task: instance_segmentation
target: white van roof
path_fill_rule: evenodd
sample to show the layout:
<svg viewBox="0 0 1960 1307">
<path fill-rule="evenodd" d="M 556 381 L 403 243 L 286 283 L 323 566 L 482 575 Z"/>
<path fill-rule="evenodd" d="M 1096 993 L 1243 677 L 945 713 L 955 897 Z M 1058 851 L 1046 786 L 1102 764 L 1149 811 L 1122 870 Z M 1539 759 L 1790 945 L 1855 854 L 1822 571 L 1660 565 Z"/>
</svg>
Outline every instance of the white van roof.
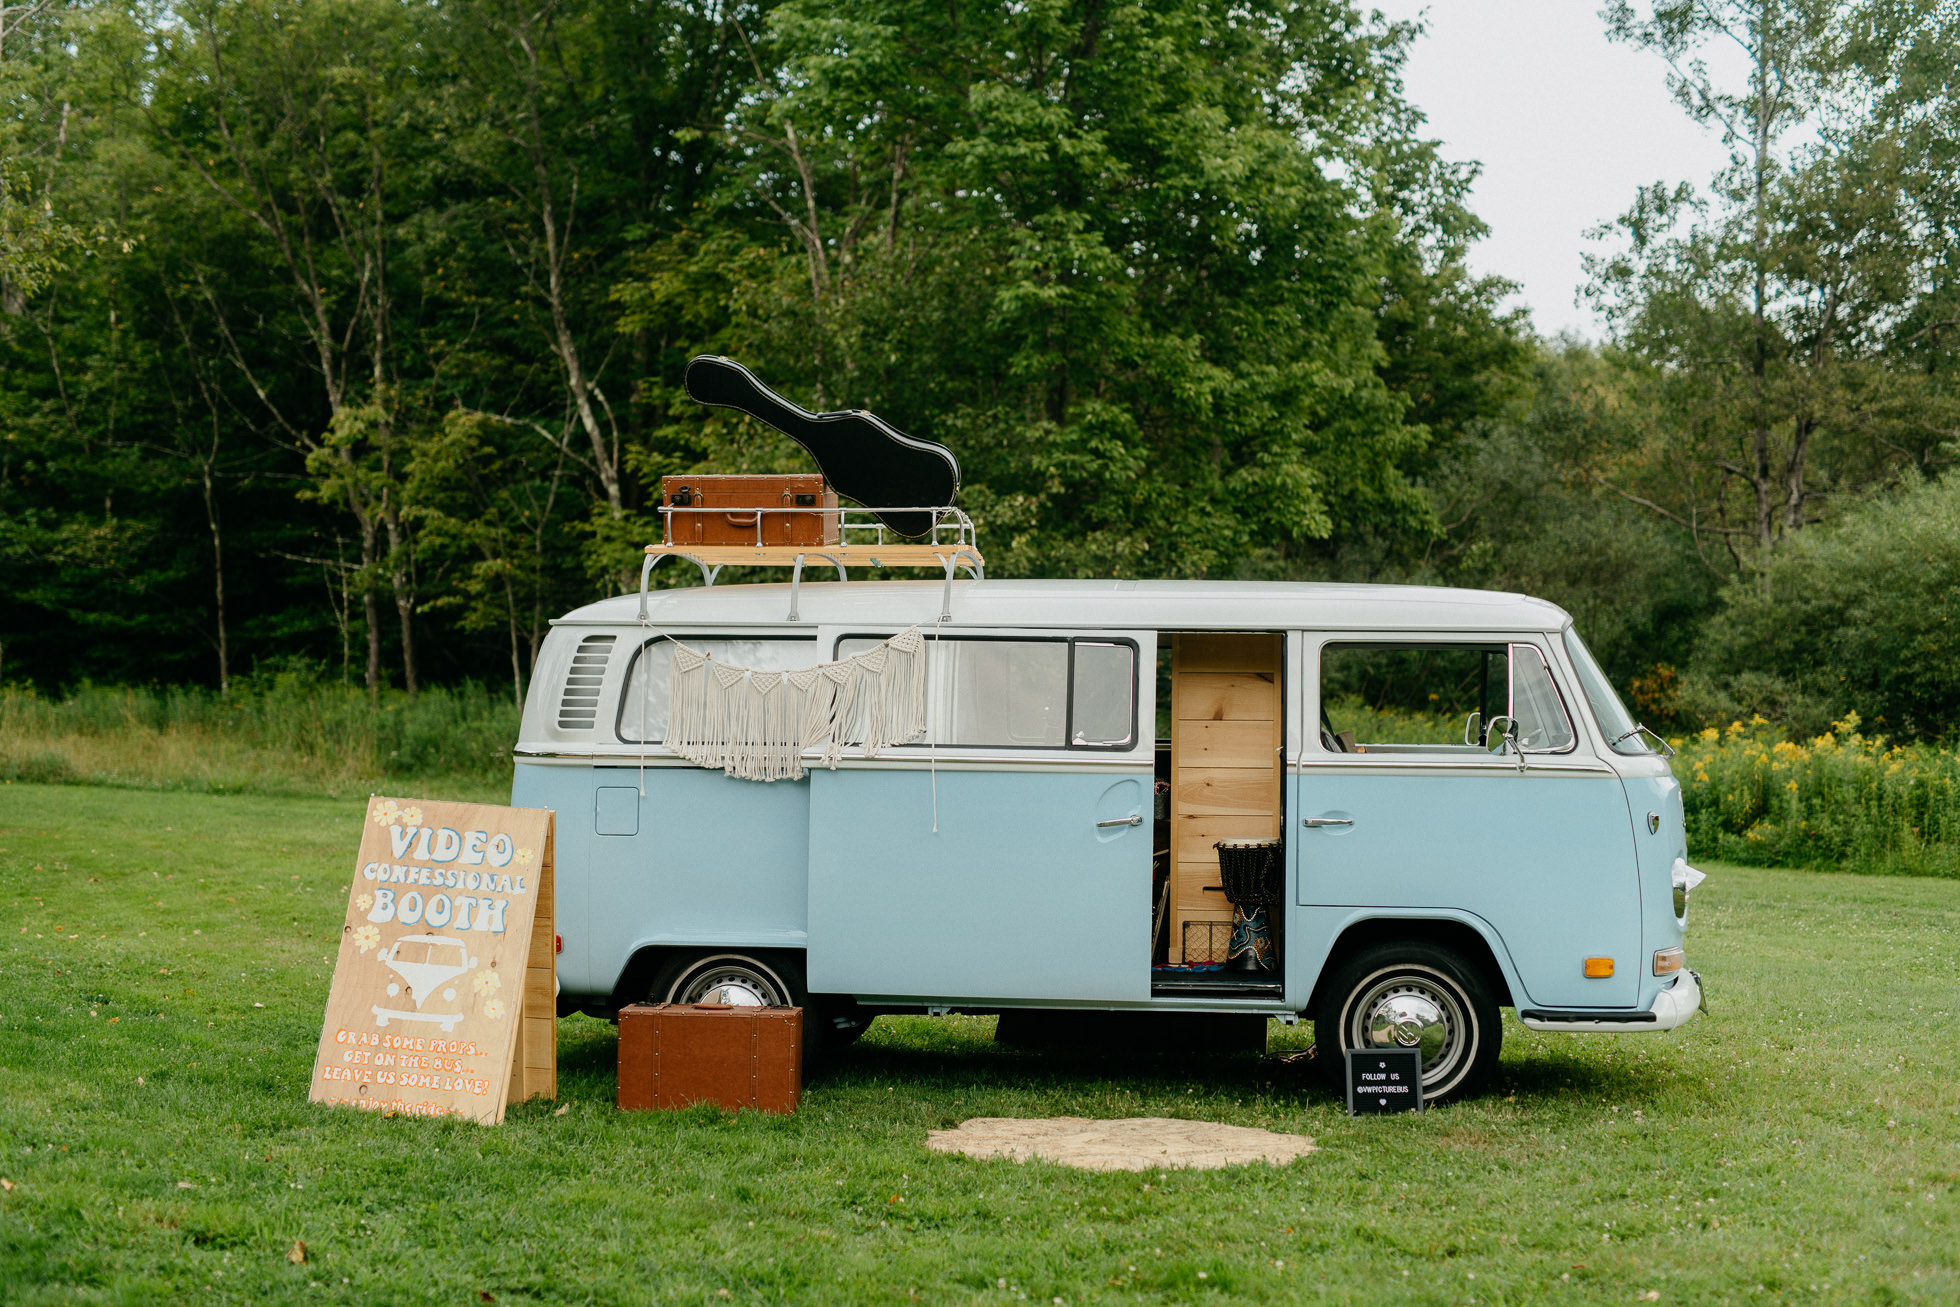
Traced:
<svg viewBox="0 0 1960 1307">
<path fill-rule="evenodd" d="M 1354 629 L 1475 632 L 1559 631 L 1571 620 L 1563 609 L 1546 601 L 1512 593 L 1439 587 L 1295 582 L 1135 580 L 1008 580 L 954 581 L 948 628 L 989 627 L 1210 629 Z M 824 581 L 824 565 L 807 566 L 799 598 L 799 625 L 933 626 L 941 611 L 944 581 Z M 655 628 L 682 625 L 728 630 L 787 626 L 791 586 L 783 584 L 723 584 L 656 590 L 649 597 L 648 619 Z M 557 624 L 618 627 L 638 625 L 639 595 L 635 593 L 599 601 L 566 614 Z"/>
</svg>

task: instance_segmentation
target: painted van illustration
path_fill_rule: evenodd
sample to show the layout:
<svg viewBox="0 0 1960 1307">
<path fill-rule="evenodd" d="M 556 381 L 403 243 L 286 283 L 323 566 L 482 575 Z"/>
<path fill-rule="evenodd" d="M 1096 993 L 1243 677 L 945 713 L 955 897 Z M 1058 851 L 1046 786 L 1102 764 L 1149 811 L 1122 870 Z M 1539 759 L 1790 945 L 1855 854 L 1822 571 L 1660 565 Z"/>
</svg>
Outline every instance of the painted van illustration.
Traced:
<svg viewBox="0 0 1960 1307">
<path fill-rule="evenodd" d="M 392 998 L 404 991 L 414 1000 L 415 1010 L 373 1007 L 377 1026 L 384 1027 L 392 1020 L 429 1022 L 440 1025 L 447 1034 L 464 1018 L 464 1012 L 421 1012 L 428 999 L 441 987 L 441 999 L 453 1004 L 459 992 L 447 983 L 475 968 L 478 959 L 469 955 L 464 940 L 440 935 L 405 935 L 378 954 L 378 960 L 401 978 L 388 984 L 387 994 Z"/>
</svg>

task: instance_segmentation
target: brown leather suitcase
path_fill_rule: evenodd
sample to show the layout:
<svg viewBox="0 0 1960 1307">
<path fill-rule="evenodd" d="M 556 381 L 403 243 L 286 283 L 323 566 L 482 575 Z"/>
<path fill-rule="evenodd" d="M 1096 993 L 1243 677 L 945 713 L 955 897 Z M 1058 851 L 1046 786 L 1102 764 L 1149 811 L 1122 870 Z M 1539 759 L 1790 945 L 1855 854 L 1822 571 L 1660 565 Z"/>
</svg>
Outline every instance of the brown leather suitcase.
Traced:
<svg viewBox="0 0 1960 1307">
<path fill-rule="evenodd" d="M 627 1006 L 619 1014 L 617 1103 L 624 1110 L 669 1109 L 707 1101 L 729 1110 L 745 1108 L 776 1113 L 794 1112 L 801 1100 L 802 1008 L 762 1008 L 661 1003 Z"/>
<path fill-rule="evenodd" d="M 667 544 L 736 545 L 748 544 L 817 546 L 839 542 L 838 497 L 821 475 L 809 474 L 668 476 L 662 478 L 662 506 L 679 510 L 667 514 Z"/>
</svg>

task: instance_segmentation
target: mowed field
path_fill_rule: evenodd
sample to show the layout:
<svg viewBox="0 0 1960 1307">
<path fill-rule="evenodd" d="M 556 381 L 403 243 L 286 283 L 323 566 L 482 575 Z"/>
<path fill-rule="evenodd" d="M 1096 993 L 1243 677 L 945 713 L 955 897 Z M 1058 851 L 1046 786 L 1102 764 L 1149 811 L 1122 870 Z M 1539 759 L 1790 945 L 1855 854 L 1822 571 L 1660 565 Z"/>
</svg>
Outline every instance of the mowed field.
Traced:
<svg viewBox="0 0 1960 1307">
<path fill-rule="evenodd" d="M 1306 1048 L 1309 1030 L 1274 1026 L 1268 1057 L 1109 1060 L 997 1049 L 984 1018 L 886 1019 L 809 1086 L 799 1115 L 621 1114 L 613 1108 L 613 1028 L 581 1017 L 560 1025 L 560 1103 L 520 1105 L 499 1129 L 312 1108 L 305 1096 L 361 817 L 361 804 L 10 784 L 0 796 L 0 1302 L 682 1303 L 1956 1303 L 1960 1291 L 1960 883 L 1714 867 L 1694 906 L 1689 958 L 1709 982 L 1712 1012 L 1676 1034 L 1650 1037 L 1540 1036 L 1509 1026 L 1500 1083 L 1489 1097 L 1415 1117 L 1351 1119 L 1282 1055 Z M 1183 1116 L 1311 1134 L 1321 1151 L 1285 1168 L 1099 1175 L 927 1153 L 925 1132 L 977 1115 Z"/>
</svg>

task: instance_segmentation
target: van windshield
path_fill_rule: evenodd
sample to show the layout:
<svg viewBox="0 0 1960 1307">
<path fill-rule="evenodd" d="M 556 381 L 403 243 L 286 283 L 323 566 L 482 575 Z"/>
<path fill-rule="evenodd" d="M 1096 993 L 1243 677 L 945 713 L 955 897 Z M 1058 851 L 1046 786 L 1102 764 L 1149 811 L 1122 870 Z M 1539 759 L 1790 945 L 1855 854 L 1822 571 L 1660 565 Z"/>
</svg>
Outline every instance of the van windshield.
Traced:
<svg viewBox="0 0 1960 1307">
<path fill-rule="evenodd" d="M 1567 627 L 1563 634 L 1566 649 L 1576 669 L 1580 686 L 1607 741 L 1615 752 L 1625 755 L 1649 754 L 1655 752 L 1637 728 L 1636 722 L 1620 700 L 1606 675 L 1572 627 Z"/>
</svg>

